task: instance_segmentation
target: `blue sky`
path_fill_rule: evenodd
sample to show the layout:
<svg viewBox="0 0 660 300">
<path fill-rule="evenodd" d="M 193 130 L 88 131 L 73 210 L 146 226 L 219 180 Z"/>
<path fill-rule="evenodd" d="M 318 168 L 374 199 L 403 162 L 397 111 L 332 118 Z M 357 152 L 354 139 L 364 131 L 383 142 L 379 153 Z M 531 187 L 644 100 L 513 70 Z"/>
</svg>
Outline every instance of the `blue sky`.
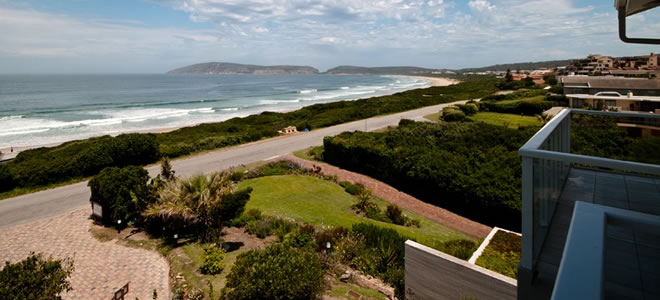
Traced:
<svg viewBox="0 0 660 300">
<path fill-rule="evenodd" d="M 597 53 L 617 56 L 660 52 L 660 47 L 624 44 L 618 40 L 616 16 L 612 1 L 606 0 L 265 0 L 36 0 L 23 1 L 0 0 L 0 73 L 160 73 L 189 64 L 212 61 L 263 64 L 286 64 L 311 65 L 322 70 L 344 64 L 373 66 L 410 65 L 438 68 L 463 68 L 515 62 L 575 58 Z M 630 21 L 640 34 L 660 33 L 660 14 L 659 9 L 633 17 Z"/>
</svg>

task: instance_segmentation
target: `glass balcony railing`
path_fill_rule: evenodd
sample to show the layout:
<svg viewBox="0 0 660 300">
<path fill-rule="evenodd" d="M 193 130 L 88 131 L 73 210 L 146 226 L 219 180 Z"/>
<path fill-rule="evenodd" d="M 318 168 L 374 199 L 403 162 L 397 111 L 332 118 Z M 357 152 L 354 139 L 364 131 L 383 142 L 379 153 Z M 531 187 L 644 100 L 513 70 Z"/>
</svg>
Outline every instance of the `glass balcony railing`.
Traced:
<svg viewBox="0 0 660 300">
<path fill-rule="evenodd" d="M 632 124 L 641 126 L 647 129 L 657 127 L 660 123 L 660 114 L 627 112 L 623 113 L 572 109 L 564 109 L 550 121 L 525 144 L 519 151 L 522 161 L 522 253 L 519 268 L 519 285 L 531 285 L 536 273 L 537 264 L 551 227 L 552 220 L 572 169 L 576 166 L 588 166 L 592 168 L 617 172 L 624 174 L 642 174 L 656 176 L 660 176 L 660 166 L 651 164 L 584 155 L 571 153 L 571 123 L 574 116 L 578 115 L 597 115 L 616 118 L 619 128 L 626 128 L 620 124 Z"/>
</svg>

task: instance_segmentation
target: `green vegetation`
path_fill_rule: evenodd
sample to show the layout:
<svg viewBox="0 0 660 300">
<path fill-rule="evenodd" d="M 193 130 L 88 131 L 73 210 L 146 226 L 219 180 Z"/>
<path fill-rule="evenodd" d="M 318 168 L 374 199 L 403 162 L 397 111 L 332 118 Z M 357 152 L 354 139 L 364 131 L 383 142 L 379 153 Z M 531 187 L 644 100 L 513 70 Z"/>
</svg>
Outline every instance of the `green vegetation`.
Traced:
<svg viewBox="0 0 660 300">
<path fill-rule="evenodd" d="M 203 247 L 204 253 L 202 256 L 202 263 L 200 267 L 201 274 L 205 274 L 214 275 L 220 273 L 223 269 L 223 263 L 225 255 L 225 249 L 221 248 L 214 245 L 207 245 Z"/>
<path fill-rule="evenodd" d="M 634 138 L 628 135 L 626 131 L 620 129 L 617 125 L 617 119 L 613 117 L 591 115 L 575 114 L 572 116 L 571 129 L 571 152 L 586 155 L 615 159 L 624 160 L 654 164 L 660 164 L 660 152 L 656 151 L 660 148 L 660 137 L 653 136 Z"/>
<path fill-rule="evenodd" d="M 222 290 L 221 299 L 306 299 L 316 299 L 324 289 L 323 280 L 323 272 L 321 260 L 313 248 L 305 247 L 293 247 L 282 244 L 274 244 L 263 250 L 252 250 L 239 255 L 227 278 L 226 286 Z"/>
<path fill-rule="evenodd" d="M 329 295 L 338 298 L 353 299 L 347 295 L 349 291 L 354 291 L 367 299 L 363 298 L 362 299 L 386 300 L 388 299 L 386 296 L 378 291 L 361 287 L 353 284 L 347 283 L 335 283 L 331 288 Z"/>
<path fill-rule="evenodd" d="M 68 279 L 73 271 L 73 261 L 70 259 L 57 260 L 51 258 L 45 259 L 42 254 L 37 254 L 31 253 L 28 257 L 23 260 L 13 264 L 6 262 L 0 273 L 0 299 L 27 299 L 42 300 L 61 299 L 60 293 L 71 291 L 71 285 Z"/>
<path fill-rule="evenodd" d="M 3 164 L 5 167 L 0 168 L 0 177 L 5 178 L 4 184 L 0 188 L 6 191 L 16 188 L 33 188 L 74 179 L 80 179 L 94 175 L 106 167 L 122 167 L 130 165 L 142 165 L 157 161 L 160 155 L 154 134 L 125 134 L 115 137 L 107 136 L 78 141 L 69 142 L 53 148 L 39 148 L 22 152 L 13 160 Z"/>
<path fill-rule="evenodd" d="M 271 176 L 252 179 L 241 182 L 238 187 L 239 189 L 249 187 L 253 188 L 252 196 L 246 207 L 250 209 L 256 208 L 268 215 L 290 218 L 302 222 L 325 226 L 350 228 L 353 224 L 364 222 L 375 224 L 387 228 L 391 228 L 422 243 L 432 245 L 454 239 L 467 239 L 465 235 L 446 228 L 411 212 L 403 210 L 405 214 L 420 220 L 420 228 L 398 226 L 394 224 L 367 219 L 352 212 L 350 207 L 355 203 L 355 198 L 346 192 L 338 185 L 321 179 L 308 176 L 292 175 Z M 379 200 L 379 205 L 384 206 L 383 200 Z"/>
<path fill-rule="evenodd" d="M 447 102 L 483 97 L 493 93 L 498 80 L 493 78 L 482 78 L 469 80 L 452 86 L 412 90 L 392 95 L 352 101 L 344 101 L 312 105 L 295 111 L 284 113 L 267 112 L 242 118 L 234 118 L 223 122 L 198 125 L 160 134 L 126 134 L 115 137 L 106 136 L 65 143 L 57 147 L 33 149 L 22 152 L 13 160 L 0 166 L 0 192 L 28 192 L 53 184 L 80 180 L 95 175 L 106 167 L 123 167 L 129 165 L 143 165 L 155 162 L 162 157 L 173 158 L 198 152 L 245 143 L 275 136 L 280 129 L 294 124 L 300 130 L 307 128 L 311 130 L 384 114 L 389 114 Z"/>
<path fill-rule="evenodd" d="M 216 173 L 208 175 L 202 175 L 180 180 L 167 181 L 158 194 L 158 199 L 145 210 L 143 214 L 151 224 L 152 228 L 162 228 L 166 234 L 176 232 L 182 235 L 192 235 L 206 242 L 213 242 L 219 238 L 222 227 L 229 224 L 232 220 L 240 215 L 250 197 L 251 189 L 247 188 L 234 192 L 234 186 L 228 173 Z"/>
<path fill-rule="evenodd" d="M 517 130 L 476 122 L 440 123 L 416 122 L 403 119 L 398 127 L 384 133 L 347 132 L 334 137 L 325 137 L 324 142 L 324 160 L 339 167 L 368 175 L 388 183 L 422 200 L 454 211 L 467 217 L 486 223 L 516 230 L 520 228 L 520 198 L 521 174 L 520 159 L 517 153 L 518 149 L 535 133 L 538 128 L 528 128 Z"/>
<path fill-rule="evenodd" d="M 477 259 L 476 264 L 499 273 L 517 279 L 517 271 L 521 253 L 521 237 L 515 234 L 503 231 L 498 231 L 493 237 L 485 249 L 481 256 Z"/>
<path fill-rule="evenodd" d="M 504 126 L 513 129 L 517 129 L 523 127 L 539 127 L 542 125 L 537 117 L 515 115 L 515 114 L 496 113 L 488 112 L 481 112 L 469 117 L 468 118 L 474 121 L 500 126 Z"/>
<path fill-rule="evenodd" d="M 437 112 L 439 113 L 435 113 L 424 116 L 425 119 L 435 122 L 437 122 L 441 121 L 442 114 L 444 114 L 441 112 Z"/>
<path fill-rule="evenodd" d="M 323 147 L 321 146 L 315 146 L 317 147 L 312 147 L 301 150 L 295 151 L 293 152 L 294 156 L 307 160 L 314 161 L 322 161 L 323 155 Z"/>
<path fill-rule="evenodd" d="M 514 100 L 492 101 L 481 101 L 479 104 L 481 111 L 505 113 L 532 116 L 540 114 L 544 111 L 558 105 L 553 101 L 546 101 L 544 96 L 537 96 L 535 97 Z"/>
<path fill-rule="evenodd" d="M 101 222 L 107 226 L 110 225 L 125 226 L 127 222 L 136 220 L 149 203 L 151 196 L 151 191 L 148 185 L 149 177 L 147 171 L 140 167 L 134 166 L 130 166 L 122 168 L 111 167 L 103 169 L 98 175 L 88 182 L 91 192 L 91 196 L 90 201 L 100 204 L 103 208 L 103 215 Z M 117 224 L 117 220 L 122 220 L 124 224 Z"/>
</svg>

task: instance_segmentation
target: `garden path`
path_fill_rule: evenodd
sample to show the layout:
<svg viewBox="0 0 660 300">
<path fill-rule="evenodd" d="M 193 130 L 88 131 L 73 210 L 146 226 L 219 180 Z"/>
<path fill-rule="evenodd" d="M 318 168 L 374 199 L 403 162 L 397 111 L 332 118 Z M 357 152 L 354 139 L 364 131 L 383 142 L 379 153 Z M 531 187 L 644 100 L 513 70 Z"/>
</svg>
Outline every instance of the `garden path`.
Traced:
<svg viewBox="0 0 660 300">
<path fill-rule="evenodd" d="M 51 256 L 58 259 L 69 257 L 73 258 L 74 270 L 70 278 L 73 290 L 62 295 L 63 299 L 111 299 L 114 292 L 130 281 L 129 292 L 125 299 L 153 299 L 153 290 L 157 289 L 158 299 L 170 299 L 169 276 L 169 266 L 164 258 L 157 252 L 118 245 L 116 239 L 106 242 L 99 242 L 89 231 L 92 222 L 89 218 L 90 208 L 84 208 L 32 222 L 3 228 L 0 234 L 0 262 L 16 262 L 25 258 L 32 252 L 41 252 L 46 257 Z"/>
</svg>

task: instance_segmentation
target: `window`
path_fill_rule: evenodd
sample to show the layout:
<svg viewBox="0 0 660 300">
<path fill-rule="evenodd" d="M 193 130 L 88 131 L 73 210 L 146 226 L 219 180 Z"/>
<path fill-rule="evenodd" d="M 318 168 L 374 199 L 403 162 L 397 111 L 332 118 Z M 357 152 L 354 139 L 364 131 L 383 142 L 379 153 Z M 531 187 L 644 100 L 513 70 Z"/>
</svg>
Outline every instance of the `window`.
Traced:
<svg viewBox="0 0 660 300">
<path fill-rule="evenodd" d="M 608 107 L 612 107 L 617 106 L 616 104 L 616 100 L 606 100 L 606 106 Z"/>
</svg>

